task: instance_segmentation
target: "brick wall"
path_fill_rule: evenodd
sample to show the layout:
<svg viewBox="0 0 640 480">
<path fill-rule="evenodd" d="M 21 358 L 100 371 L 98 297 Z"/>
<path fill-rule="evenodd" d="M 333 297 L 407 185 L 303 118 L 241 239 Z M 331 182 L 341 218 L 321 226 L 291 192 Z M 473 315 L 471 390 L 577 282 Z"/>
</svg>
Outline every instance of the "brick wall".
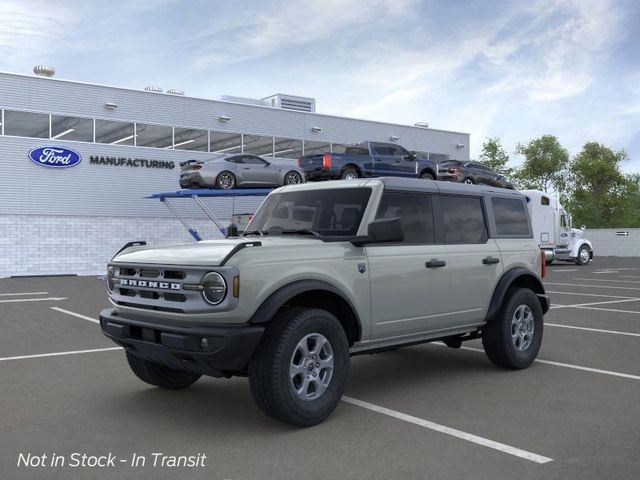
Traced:
<svg viewBox="0 0 640 480">
<path fill-rule="evenodd" d="M 0 215 L 0 278 L 17 275 L 74 274 L 85 275 L 104 274 L 108 260 L 126 243 L 135 240 L 144 240 L 153 245 L 190 242 L 194 241 L 179 221 L 171 218 L 62 216 L 14 215 Z M 212 222 L 203 220 L 189 220 L 205 239 L 220 238 L 220 234 Z M 220 218 L 225 226 L 229 220 Z"/>
</svg>

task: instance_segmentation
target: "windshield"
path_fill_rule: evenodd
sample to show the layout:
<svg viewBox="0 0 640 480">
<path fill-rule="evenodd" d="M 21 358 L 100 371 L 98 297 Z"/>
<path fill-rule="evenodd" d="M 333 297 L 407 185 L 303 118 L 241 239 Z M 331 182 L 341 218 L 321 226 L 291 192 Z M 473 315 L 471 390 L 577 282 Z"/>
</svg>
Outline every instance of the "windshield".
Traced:
<svg viewBox="0 0 640 480">
<path fill-rule="evenodd" d="M 326 236 L 354 236 L 357 232 L 372 191 L 368 188 L 338 188 L 330 189 L 296 191 L 279 193 L 268 196 L 247 227 L 245 235 L 265 234 L 270 235 L 303 234 Z"/>
</svg>

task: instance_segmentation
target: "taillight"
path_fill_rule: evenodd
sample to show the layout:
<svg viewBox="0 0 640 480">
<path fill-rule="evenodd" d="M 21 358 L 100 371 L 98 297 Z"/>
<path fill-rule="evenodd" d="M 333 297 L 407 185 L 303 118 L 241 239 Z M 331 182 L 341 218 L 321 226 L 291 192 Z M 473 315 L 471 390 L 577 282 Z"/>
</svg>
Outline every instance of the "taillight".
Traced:
<svg viewBox="0 0 640 480">
<path fill-rule="evenodd" d="M 459 167 L 453 167 L 448 169 L 450 173 L 457 173 L 461 171 L 462 169 Z"/>
<path fill-rule="evenodd" d="M 323 155 L 323 168 L 328 169 L 331 167 L 331 155 L 328 153 L 327 153 Z"/>
<path fill-rule="evenodd" d="M 544 278 L 546 274 L 546 262 L 545 251 L 543 250 L 541 250 L 541 278 Z"/>
<path fill-rule="evenodd" d="M 300 167 L 301 167 L 301 159 L 298 159 L 297 162 L 297 166 Z"/>
<path fill-rule="evenodd" d="M 198 164 L 191 166 L 192 171 L 193 170 L 200 170 L 202 167 L 202 165 Z"/>
</svg>

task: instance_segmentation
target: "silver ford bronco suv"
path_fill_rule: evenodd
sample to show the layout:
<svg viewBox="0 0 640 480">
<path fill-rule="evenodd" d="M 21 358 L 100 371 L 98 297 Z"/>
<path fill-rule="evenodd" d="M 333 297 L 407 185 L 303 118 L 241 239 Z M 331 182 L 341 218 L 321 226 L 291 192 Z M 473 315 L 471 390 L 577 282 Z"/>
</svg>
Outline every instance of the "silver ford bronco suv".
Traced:
<svg viewBox="0 0 640 480">
<path fill-rule="evenodd" d="M 464 341 L 480 338 L 489 360 L 502 367 L 517 369 L 528 368 L 539 352 L 543 331 L 543 315 L 550 307 L 542 282 L 544 262 L 532 230 L 524 196 L 507 189 L 414 179 L 382 178 L 285 186 L 275 190 L 266 198 L 241 237 L 170 246 L 130 246 L 119 252 L 108 265 L 107 282 L 112 307 L 100 313 L 102 332 L 125 349 L 130 368 L 144 382 L 167 389 L 185 389 L 204 375 L 216 377 L 247 376 L 256 403 L 269 416 L 298 426 L 310 426 L 327 419 L 341 399 L 348 376 L 351 355 L 383 351 L 438 340 L 455 349 Z"/>
</svg>

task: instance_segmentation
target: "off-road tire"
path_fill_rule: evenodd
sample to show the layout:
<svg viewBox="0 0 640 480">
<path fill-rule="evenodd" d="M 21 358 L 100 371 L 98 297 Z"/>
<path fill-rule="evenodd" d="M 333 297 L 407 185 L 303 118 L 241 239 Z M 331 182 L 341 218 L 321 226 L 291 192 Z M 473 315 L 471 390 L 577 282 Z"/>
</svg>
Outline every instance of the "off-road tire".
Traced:
<svg viewBox="0 0 640 480">
<path fill-rule="evenodd" d="M 584 251 L 589 252 L 589 248 L 585 245 L 582 245 L 578 251 L 578 253 L 575 262 L 577 265 L 582 266 L 588 264 L 590 260 L 589 256 L 586 261 L 582 261 L 582 252 Z"/>
<path fill-rule="evenodd" d="M 187 388 L 199 379 L 202 375 L 192 372 L 173 369 L 164 366 L 147 360 L 126 351 L 126 357 L 129 365 L 134 374 L 141 380 L 147 383 L 161 388 L 177 390 Z"/>
<path fill-rule="evenodd" d="M 228 171 L 222 171 L 217 175 L 215 183 L 216 188 L 224 190 L 230 189 L 234 188 L 237 184 L 236 178 L 234 174 Z M 232 182 L 230 186 L 224 185 L 222 184 L 222 180 L 224 175 L 227 175 L 231 177 Z"/>
<path fill-rule="evenodd" d="M 249 383 L 252 394 L 258 406 L 266 415 L 283 422 L 302 427 L 313 426 L 325 420 L 334 410 L 341 399 L 348 376 L 350 363 L 349 346 L 344 329 L 334 315 L 321 309 L 296 307 L 283 310 L 270 322 L 260 343 L 249 364 Z M 307 335 L 318 332 L 329 341 L 333 353 L 334 367 L 330 382 L 322 395 L 312 400 L 304 400 L 297 395 L 290 379 L 290 366 L 294 352 L 299 342 Z"/>
<path fill-rule="evenodd" d="M 361 177 L 359 173 L 358 170 L 353 167 L 347 167 L 342 170 L 341 175 L 341 179 L 346 179 L 353 180 Z M 352 177 L 355 176 L 355 178 Z"/>
<path fill-rule="evenodd" d="M 433 174 L 429 172 L 423 172 L 420 176 L 421 180 L 422 179 L 434 180 L 435 178 Z"/>
<path fill-rule="evenodd" d="M 496 317 L 490 320 L 482 331 L 482 343 L 487 357 L 495 364 L 501 367 L 513 369 L 520 369 L 527 368 L 536 358 L 541 345 L 543 333 L 543 313 L 541 305 L 536 295 L 532 290 L 525 288 L 511 288 L 506 295 L 502 307 Z M 533 314 L 534 333 L 530 345 L 523 351 L 518 350 L 514 344 L 512 337 L 512 320 L 517 308 L 525 304 Z"/>
</svg>

